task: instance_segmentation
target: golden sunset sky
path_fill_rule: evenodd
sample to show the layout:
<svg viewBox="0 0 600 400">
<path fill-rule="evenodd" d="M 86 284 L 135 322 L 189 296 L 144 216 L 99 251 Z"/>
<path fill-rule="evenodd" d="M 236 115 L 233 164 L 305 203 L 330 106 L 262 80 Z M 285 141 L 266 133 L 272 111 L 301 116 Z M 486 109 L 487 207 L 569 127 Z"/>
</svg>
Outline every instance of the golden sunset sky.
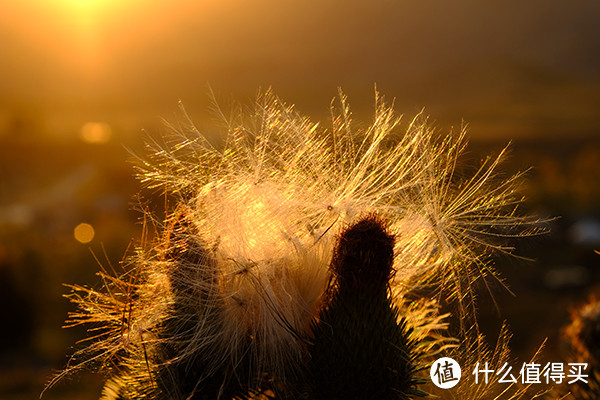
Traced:
<svg viewBox="0 0 600 400">
<path fill-rule="evenodd" d="M 456 1 L 326 0 L 320 2 L 260 0 L 251 1 L 233 0 L 13 0 L 0 3 L 0 135 L 14 134 L 14 126 L 35 118 L 32 130 L 55 137 L 66 136 L 89 120 L 104 121 L 123 134 L 144 127 L 148 118 L 171 116 L 180 98 L 191 113 L 207 111 L 207 84 L 227 98 L 244 101 L 252 99 L 258 88 L 272 86 L 277 94 L 303 112 L 320 118 L 326 116 L 330 99 L 335 96 L 339 85 L 347 92 L 356 111 L 371 111 L 374 85 L 390 99 L 395 97 L 398 111 L 410 115 L 423 109 L 441 126 L 460 125 L 462 120 L 469 122 L 472 137 L 509 138 L 527 136 L 559 139 L 565 135 L 598 135 L 600 129 L 600 2 L 589 0 L 560 1 L 556 0 L 506 1 L 460 0 Z"/>
</svg>

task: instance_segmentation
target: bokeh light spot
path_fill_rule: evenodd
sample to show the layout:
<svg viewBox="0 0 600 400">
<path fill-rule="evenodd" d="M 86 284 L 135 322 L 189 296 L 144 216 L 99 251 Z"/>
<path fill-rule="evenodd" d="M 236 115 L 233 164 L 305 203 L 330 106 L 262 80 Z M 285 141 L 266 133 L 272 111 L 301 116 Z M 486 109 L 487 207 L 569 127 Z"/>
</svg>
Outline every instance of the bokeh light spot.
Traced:
<svg viewBox="0 0 600 400">
<path fill-rule="evenodd" d="M 110 140 L 112 135 L 112 131 L 109 125 L 105 123 L 99 122 L 88 122 L 81 127 L 81 137 L 85 142 L 95 144 L 102 144 L 106 143 Z"/>
<path fill-rule="evenodd" d="M 95 230 L 90 224 L 86 223 L 81 223 L 75 227 L 74 232 L 74 236 L 76 240 L 82 243 L 88 243 L 92 241 L 95 235 Z"/>
</svg>

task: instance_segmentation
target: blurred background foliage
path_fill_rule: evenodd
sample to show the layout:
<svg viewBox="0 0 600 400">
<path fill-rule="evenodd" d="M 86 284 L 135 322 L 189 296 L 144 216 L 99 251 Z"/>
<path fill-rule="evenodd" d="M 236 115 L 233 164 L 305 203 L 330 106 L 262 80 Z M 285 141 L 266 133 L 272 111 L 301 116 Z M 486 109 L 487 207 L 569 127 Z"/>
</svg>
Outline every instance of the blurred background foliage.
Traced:
<svg viewBox="0 0 600 400">
<path fill-rule="evenodd" d="M 498 313 L 484 293 L 480 299 L 481 319 L 492 342 L 504 318 L 512 329 L 515 355 L 521 363 L 529 358 L 547 336 L 546 360 L 566 361 L 559 329 L 568 323 L 568 309 L 599 289 L 600 232 L 600 3 L 590 0 L 475 1 L 388 1 L 326 0 L 322 2 L 213 0 L 11 0 L 0 3 L 0 342 L 0 398 L 29 399 L 39 394 L 53 370 L 63 367 L 74 343 L 86 335 L 81 329 L 59 329 L 72 306 L 60 296 L 68 291 L 61 283 L 99 284 L 95 273 L 99 268 L 90 249 L 103 265 L 118 264 L 130 243 L 141 236 L 141 221 L 134 195 L 142 189 L 134 177 L 130 153 L 143 154 L 143 129 L 156 137 L 163 129 L 161 119 L 178 120 L 177 102 L 181 100 L 201 131 L 216 138 L 218 132 L 206 85 L 211 84 L 226 111 L 231 101 L 251 102 L 258 88 L 270 87 L 287 102 L 295 104 L 299 111 L 327 124 L 329 102 L 340 85 L 348 95 L 357 120 L 369 120 L 374 105 L 374 83 L 408 119 L 423 109 L 440 131 L 457 130 L 466 120 L 471 144 L 464 163 L 476 165 L 482 156 L 511 143 L 512 152 L 504 167 L 507 173 L 532 167 L 523 186 L 527 209 L 544 217 L 561 217 L 548 223 L 553 233 L 519 243 L 519 253 L 536 261 L 498 260 L 498 266 L 517 297 L 497 286 Z M 97 399 L 101 385 L 100 378 L 84 374 L 47 392 L 45 399 Z M 160 194 L 143 192 L 149 198 Z"/>
</svg>

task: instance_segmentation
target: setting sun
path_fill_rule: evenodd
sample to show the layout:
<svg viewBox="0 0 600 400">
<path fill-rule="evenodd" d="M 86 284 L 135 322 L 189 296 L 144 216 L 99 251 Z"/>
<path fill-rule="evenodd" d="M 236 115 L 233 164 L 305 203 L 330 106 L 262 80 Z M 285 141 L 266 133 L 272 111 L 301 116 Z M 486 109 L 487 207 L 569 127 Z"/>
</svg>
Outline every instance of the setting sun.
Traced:
<svg viewBox="0 0 600 400">
<path fill-rule="evenodd" d="M 6 6 L 0 16 L 0 26 L 10 31 L 22 43 L 18 50 L 20 56 L 29 56 L 32 52 L 40 55 L 48 68 L 57 69 L 71 79 L 76 78 L 95 79 L 104 74 L 110 63 L 111 53 L 119 39 L 126 42 L 128 32 L 136 30 L 135 17 L 136 6 L 142 6 L 140 1 L 121 2 L 114 0 L 62 0 L 58 1 L 30 0 Z M 127 26 L 124 21 L 130 22 Z"/>
</svg>

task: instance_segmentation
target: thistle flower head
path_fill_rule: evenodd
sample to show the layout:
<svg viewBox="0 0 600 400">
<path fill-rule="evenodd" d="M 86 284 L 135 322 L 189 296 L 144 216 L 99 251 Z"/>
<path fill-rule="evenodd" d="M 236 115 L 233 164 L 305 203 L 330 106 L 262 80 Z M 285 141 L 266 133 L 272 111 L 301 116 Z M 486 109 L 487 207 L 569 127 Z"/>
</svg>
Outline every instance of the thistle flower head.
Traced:
<svg viewBox="0 0 600 400">
<path fill-rule="evenodd" d="M 438 138 L 420 114 L 401 132 L 401 119 L 377 94 L 374 119 L 366 129 L 355 130 L 346 97 L 340 92 L 339 101 L 331 106 L 332 124 L 328 130 L 304 117 L 269 92 L 259 97 L 253 112 L 226 121 L 227 133 L 224 146 L 213 145 L 186 119 L 183 127 L 170 126 L 173 135 L 151 145 L 151 156 L 140 165 L 140 179 L 150 188 L 161 188 L 176 204 L 157 225 L 165 226 L 155 245 L 139 249 L 131 259 L 134 268 L 121 276 L 103 275 L 105 291 L 74 287 L 73 299 L 82 310 L 72 316 L 71 323 L 100 322 L 105 328 L 89 347 L 99 360 L 117 363 L 124 372 L 111 383 L 130 387 L 127 398 L 168 392 L 175 399 L 204 393 L 202 398 L 230 398 L 279 392 L 303 372 L 311 342 L 311 327 L 323 306 L 332 271 L 350 279 L 388 284 L 396 310 L 404 312 L 413 338 L 433 338 L 434 345 L 418 344 L 432 352 L 448 342 L 434 333 L 446 326 L 434 300 L 408 301 L 407 293 L 424 285 L 435 285 L 459 301 L 461 316 L 469 315 L 474 298 L 472 282 L 493 273 L 488 256 L 495 251 L 509 252 L 500 239 L 524 235 L 534 221 L 517 216 L 515 188 L 518 176 L 498 181 L 494 173 L 503 156 L 486 161 L 473 176 L 462 179 L 455 174 L 458 156 L 465 147 L 464 130 L 455 137 Z M 372 258 L 381 269 L 373 275 L 360 268 L 340 274 L 336 266 L 368 265 Z M 353 249 L 354 241 L 370 249 Z M 391 234 L 379 232 L 381 225 Z M 187 383 L 179 384 L 183 375 Z"/>
</svg>

